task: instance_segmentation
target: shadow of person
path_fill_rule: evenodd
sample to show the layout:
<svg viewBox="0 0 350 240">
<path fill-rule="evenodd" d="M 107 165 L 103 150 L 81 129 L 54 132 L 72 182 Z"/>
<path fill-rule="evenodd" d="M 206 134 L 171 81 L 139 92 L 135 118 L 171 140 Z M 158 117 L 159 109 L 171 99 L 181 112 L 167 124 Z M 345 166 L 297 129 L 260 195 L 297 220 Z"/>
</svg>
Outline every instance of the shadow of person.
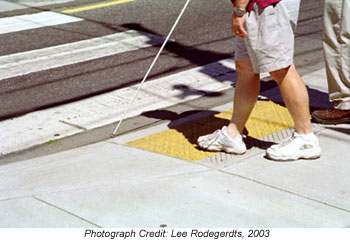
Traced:
<svg viewBox="0 0 350 240">
<path fill-rule="evenodd" d="M 337 126 L 327 126 L 326 129 L 334 131 L 345 134 L 346 135 L 350 135 L 350 129 L 348 128 L 344 128 Z"/>
<path fill-rule="evenodd" d="M 204 65 L 218 61 L 224 59 L 232 58 L 234 54 L 228 54 L 216 52 L 214 51 L 204 50 L 191 46 L 187 46 L 178 42 L 174 41 L 170 41 L 165 45 L 164 49 L 169 52 L 176 55 L 179 59 L 185 59 L 189 61 L 193 64 L 198 66 L 202 66 L 204 68 L 200 71 L 207 75 L 208 72 Z M 134 30 L 141 32 L 150 33 L 156 35 L 162 35 L 155 31 L 145 27 L 143 25 L 136 23 L 128 23 L 120 26 L 127 29 Z M 220 72 L 232 72 L 235 70 L 224 66 L 220 66 Z M 209 73 L 213 73 L 210 70 Z M 215 79 L 219 81 L 221 80 Z M 233 79 L 230 80 L 233 81 Z"/>
<path fill-rule="evenodd" d="M 202 95 L 208 97 L 219 97 L 223 95 L 221 92 L 213 91 L 208 91 L 198 90 L 184 84 L 176 84 L 172 86 L 174 87 L 173 88 L 181 91 L 181 92 L 177 97 L 181 99 L 184 99 L 190 96 L 195 95 Z"/>
<path fill-rule="evenodd" d="M 212 133 L 218 129 L 228 125 L 230 121 L 227 119 L 218 116 L 219 112 L 208 110 L 201 111 L 199 110 L 195 110 L 183 112 L 179 114 L 168 110 L 155 110 L 142 113 L 142 116 L 163 120 L 170 120 L 168 127 L 183 135 L 187 141 L 193 145 L 197 150 L 203 150 L 198 147 L 197 142 L 198 137 Z M 269 147 L 275 143 L 254 138 L 250 136 L 247 129 L 244 129 L 243 134 L 247 136 L 244 140 L 248 149 L 255 148 L 263 149 L 265 150 Z"/>
</svg>

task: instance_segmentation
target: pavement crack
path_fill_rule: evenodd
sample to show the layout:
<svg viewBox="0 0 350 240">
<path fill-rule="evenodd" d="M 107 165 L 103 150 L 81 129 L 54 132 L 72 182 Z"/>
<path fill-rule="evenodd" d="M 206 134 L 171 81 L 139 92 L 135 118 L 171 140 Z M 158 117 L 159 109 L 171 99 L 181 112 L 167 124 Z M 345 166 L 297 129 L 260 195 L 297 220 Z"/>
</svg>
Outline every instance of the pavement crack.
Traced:
<svg viewBox="0 0 350 240">
<path fill-rule="evenodd" d="M 337 209 L 345 212 L 350 213 L 350 210 L 330 204 L 326 202 L 321 201 L 307 196 L 293 192 L 289 190 L 284 189 L 279 187 L 273 186 L 263 182 L 258 181 L 254 179 L 243 176 L 238 174 L 227 172 L 226 171 L 221 169 L 217 169 L 217 171 L 230 175 L 244 179 L 258 184 L 263 185 L 270 188 L 281 191 L 286 193 L 291 194 L 295 196 L 303 198 L 307 200 L 316 202 L 323 205 Z"/>
<path fill-rule="evenodd" d="M 46 201 L 35 196 L 30 196 L 36 200 L 41 202 L 51 207 L 55 208 L 68 214 L 83 221 L 88 223 L 98 228 L 102 228 L 102 226 L 100 226 L 84 218 L 79 216 L 64 209 L 50 203 Z"/>
<path fill-rule="evenodd" d="M 88 129 L 84 127 L 73 123 L 68 122 L 63 120 L 59 120 L 59 122 L 60 122 L 67 125 L 77 128 L 81 130 L 87 131 L 86 130 Z"/>
</svg>

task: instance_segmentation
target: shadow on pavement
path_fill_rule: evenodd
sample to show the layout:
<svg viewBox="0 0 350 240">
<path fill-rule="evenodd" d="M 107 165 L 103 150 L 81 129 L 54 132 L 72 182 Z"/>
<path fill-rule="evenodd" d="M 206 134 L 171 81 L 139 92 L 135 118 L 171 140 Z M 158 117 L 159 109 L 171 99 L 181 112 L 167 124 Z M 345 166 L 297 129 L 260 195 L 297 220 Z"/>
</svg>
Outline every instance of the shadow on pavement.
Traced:
<svg viewBox="0 0 350 240">
<path fill-rule="evenodd" d="M 170 120 L 170 123 L 168 125 L 169 129 L 174 129 L 185 137 L 188 142 L 195 146 L 196 149 L 199 149 L 197 145 L 197 141 L 198 137 L 212 133 L 218 129 L 220 129 L 224 126 L 229 124 L 229 120 L 227 119 L 220 118 L 216 116 L 219 112 L 208 110 L 202 111 L 198 110 L 192 111 L 188 111 L 178 114 L 178 113 L 166 110 L 156 110 L 143 113 L 142 116 L 163 120 Z M 254 147 L 265 150 L 269 147 L 274 143 L 250 137 L 248 131 L 244 128 L 244 135 L 247 135 L 247 138 L 245 138 L 245 142 L 248 149 L 250 149 Z M 183 121 L 178 120 L 188 117 L 188 119 Z"/>
</svg>

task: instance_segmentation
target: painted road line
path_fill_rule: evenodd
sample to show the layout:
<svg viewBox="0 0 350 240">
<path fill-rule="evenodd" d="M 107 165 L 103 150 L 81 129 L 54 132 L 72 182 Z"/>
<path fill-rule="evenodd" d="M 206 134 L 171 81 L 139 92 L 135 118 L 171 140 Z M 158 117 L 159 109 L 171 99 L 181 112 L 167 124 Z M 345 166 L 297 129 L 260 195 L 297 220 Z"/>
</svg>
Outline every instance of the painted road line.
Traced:
<svg viewBox="0 0 350 240">
<path fill-rule="evenodd" d="M 27 8 L 27 7 L 20 4 L 8 2 L 9 1 L 2 1 L 0 0 L 0 12 L 10 11 L 19 9 L 23 9 Z"/>
<path fill-rule="evenodd" d="M 104 3 L 96 4 L 83 7 L 82 7 L 71 9 L 65 10 L 61 12 L 64 13 L 73 13 L 85 11 L 90 10 L 96 9 L 100 8 L 105 7 L 116 5 L 124 3 L 136 1 L 134 0 L 118 0 L 116 1 L 108 2 Z"/>
<path fill-rule="evenodd" d="M 113 55 L 145 48 L 163 43 L 164 38 L 159 36 L 143 32 L 132 30 L 114 34 L 67 44 L 60 45 L 52 47 L 25 52 L 2 56 L 0 58 L 0 80 L 23 75 L 38 71 L 50 69 L 91 60 Z"/>
<path fill-rule="evenodd" d="M 82 21 L 83 19 L 77 17 L 69 16 L 63 14 L 47 11 L 44 12 L 10 17 L 0 18 L 0 34 L 4 34 L 8 33 L 21 31 L 51 26 L 75 22 Z"/>
</svg>

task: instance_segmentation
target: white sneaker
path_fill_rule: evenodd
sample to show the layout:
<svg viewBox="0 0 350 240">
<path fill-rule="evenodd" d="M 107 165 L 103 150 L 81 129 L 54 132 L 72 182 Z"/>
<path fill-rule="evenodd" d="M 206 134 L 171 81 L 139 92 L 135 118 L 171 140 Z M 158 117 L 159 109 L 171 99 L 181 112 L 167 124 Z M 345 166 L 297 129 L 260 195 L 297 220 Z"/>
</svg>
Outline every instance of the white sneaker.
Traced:
<svg viewBox="0 0 350 240">
<path fill-rule="evenodd" d="M 199 137 L 197 141 L 198 145 L 203 149 L 211 151 L 224 151 L 228 153 L 241 154 L 245 153 L 247 149 L 246 150 L 246 145 L 244 144 L 242 136 L 239 133 L 235 138 L 231 138 L 227 133 L 227 130 L 225 125 L 222 129 L 217 129 L 214 133 Z"/>
<path fill-rule="evenodd" d="M 318 139 L 314 133 L 303 135 L 297 134 L 299 133 L 294 132 L 292 136 L 284 141 L 278 144 L 274 145 L 267 149 L 266 154 L 267 157 L 274 160 L 287 160 L 308 159 L 315 159 L 319 158 L 321 154 L 321 150 L 320 148 Z"/>
</svg>

